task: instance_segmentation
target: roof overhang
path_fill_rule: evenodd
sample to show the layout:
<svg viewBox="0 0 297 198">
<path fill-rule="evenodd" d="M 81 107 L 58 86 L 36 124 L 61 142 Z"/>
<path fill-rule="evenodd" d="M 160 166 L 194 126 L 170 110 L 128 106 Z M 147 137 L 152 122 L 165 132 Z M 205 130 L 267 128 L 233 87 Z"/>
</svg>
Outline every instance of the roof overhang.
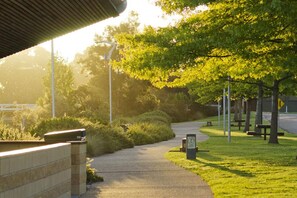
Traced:
<svg viewBox="0 0 297 198">
<path fill-rule="evenodd" d="M 124 11 L 127 5 L 127 0 L 0 0 L 0 59 L 15 53 L 60 36 L 95 23 L 108 18 L 117 16 Z"/>
</svg>

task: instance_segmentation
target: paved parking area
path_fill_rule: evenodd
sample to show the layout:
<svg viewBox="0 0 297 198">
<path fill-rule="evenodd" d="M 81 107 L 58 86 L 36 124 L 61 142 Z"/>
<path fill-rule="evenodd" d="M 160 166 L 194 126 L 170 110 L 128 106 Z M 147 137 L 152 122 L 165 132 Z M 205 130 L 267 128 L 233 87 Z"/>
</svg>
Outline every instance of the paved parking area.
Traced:
<svg viewBox="0 0 297 198">
<path fill-rule="evenodd" d="M 279 127 L 283 129 L 288 132 L 292 133 L 297 134 L 297 114 L 290 113 L 286 114 L 285 113 L 281 113 L 280 115 L 279 113 Z M 269 120 L 271 120 L 271 114 L 269 113 L 264 113 L 264 119 Z"/>
</svg>

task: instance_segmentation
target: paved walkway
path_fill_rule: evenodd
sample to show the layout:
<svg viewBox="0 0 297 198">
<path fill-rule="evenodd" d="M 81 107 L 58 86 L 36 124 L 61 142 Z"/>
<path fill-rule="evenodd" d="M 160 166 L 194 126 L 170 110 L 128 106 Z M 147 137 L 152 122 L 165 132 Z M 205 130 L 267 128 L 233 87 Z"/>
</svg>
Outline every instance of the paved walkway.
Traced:
<svg viewBox="0 0 297 198">
<path fill-rule="evenodd" d="M 129 149 L 125 149 L 112 154 L 101 156 L 94 159 L 92 166 L 97 169 L 104 178 L 104 182 L 93 184 L 91 187 L 83 197 L 118 198 L 194 198 L 192 197 L 206 198 L 213 197 L 211 190 L 207 184 L 198 176 L 173 164 L 164 158 L 164 154 L 173 147 L 175 147 L 181 144 L 181 139 L 188 133 L 195 133 L 197 136 L 197 141 L 205 141 L 208 137 L 198 132 L 198 130 L 202 123 L 194 122 L 185 122 L 187 123 L 172 124 L 172 127 L 177 136 L 172 140 L 150 145 L 139 146 Z"/>
</svg>

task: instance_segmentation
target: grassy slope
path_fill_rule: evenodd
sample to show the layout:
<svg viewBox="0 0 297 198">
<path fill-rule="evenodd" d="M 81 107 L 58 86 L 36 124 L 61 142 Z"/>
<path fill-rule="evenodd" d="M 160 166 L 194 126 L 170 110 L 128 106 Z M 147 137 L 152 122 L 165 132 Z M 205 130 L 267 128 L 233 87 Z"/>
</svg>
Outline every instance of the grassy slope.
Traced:
<svg viewBox="0 0 297 198">
<path fill-rule="evenodd" d="M 264 141 L 263 138 L 258 137 L 248 136 L 245 133 L 237 131 L 237 132 L 232 131 L 232 141 L 228 144 L 227 137 L 223 135 L 222 129 L 215 126 L 210 127 L 202 127 L 200 131 L 210 136 L 209 140 L 197 144 L 200 150 L 209 150 L 209 152 L 198 152 L 196 160 L 186 160 L 185 153 L 173 152 L 166 153 L 166 157 L 175 163 L 201 176 L 210 186 L 216 197 L 296 197 L 297 189 L 297 162 L 296 158 L 297 152 L 297 136 L 286 133 L 284 137 L 279 137 L 280 145 L 275 145 L 267 144 L 268 140 Z M 233 126 L 232 130 L 239 130 Z"/>
</svg>

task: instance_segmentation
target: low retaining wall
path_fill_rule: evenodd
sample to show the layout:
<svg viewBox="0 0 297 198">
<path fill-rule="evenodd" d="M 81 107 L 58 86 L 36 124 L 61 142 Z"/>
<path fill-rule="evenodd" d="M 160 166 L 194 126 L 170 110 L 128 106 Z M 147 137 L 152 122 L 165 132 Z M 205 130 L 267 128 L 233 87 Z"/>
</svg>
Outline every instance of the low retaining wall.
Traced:
<svg viewBox="0 0 297 198">
<path fill-rule="evenodd" d="M 49 145 L 43 141 L 33 141 L 29 140 L 31 141 L 0 141 L 0 152 L 10 151 L 15 150 L 29 148 L 40 146 Z"/>
<path fill-rule="evenodd" d="M 24 149 L 4 152 L 0 153 L 0 197 L 71 197 L 71 143 L 59 143 L 55 144 Z"/>
<path fill-rule="evenodd" d="M 0 141 L 0 198 L 5 197 L 62 197 L 79 196 L 86 192 L 86 141 L 75 141 L 64 143 L 48 144 L 43 141 Z"/>
</svg>

